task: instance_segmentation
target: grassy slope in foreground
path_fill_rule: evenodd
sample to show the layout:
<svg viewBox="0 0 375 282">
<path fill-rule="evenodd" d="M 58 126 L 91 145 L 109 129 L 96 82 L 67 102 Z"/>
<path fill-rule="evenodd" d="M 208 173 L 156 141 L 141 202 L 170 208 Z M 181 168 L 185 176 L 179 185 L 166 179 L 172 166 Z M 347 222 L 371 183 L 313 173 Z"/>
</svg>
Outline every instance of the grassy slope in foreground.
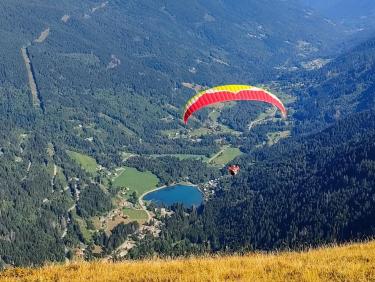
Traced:
<svg viewBox="0 0 375 282">
<path fill-rule="evenodd" d="M 0 281 L 59 281 L 221 281 L 225 280 L 234 281 L 375 281 L 375 241 L 367 243 L 354 244 L 338 247 L 324 248 L 301 253 L 291 252 L 276 254 L 251 254 L 244 256 L 195 258 L 175 260 L 160 260 L 117 263 L 74 263 L 66 265 L 53 265 L 38 269 L 9 269 L 0 274 Z"/>
</svg>

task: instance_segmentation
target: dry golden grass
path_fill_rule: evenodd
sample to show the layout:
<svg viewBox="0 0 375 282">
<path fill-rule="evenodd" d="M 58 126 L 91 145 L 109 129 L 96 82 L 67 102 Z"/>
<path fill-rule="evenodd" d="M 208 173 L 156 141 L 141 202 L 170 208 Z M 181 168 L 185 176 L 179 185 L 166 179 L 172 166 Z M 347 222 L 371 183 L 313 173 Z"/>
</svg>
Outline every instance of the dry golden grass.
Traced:
<svg viewBox="0 0 375 282">
<path fill-rule="evenodd" d="M 325 248 L 299 253 L 288 252 L 276 254 L 251 254 L 243 256 L 196 258 L 175 260 L 161 260 L 134 262 L 112 263 L 97 262 L 93 263 L 78 262 L 66 265 L 52 265 L 37 269 L 8 269 L 0 274 L 0 281 L 299 281 L 375 281 L 375 242 L 359 244 L 354 244 L 338 247 Z"/>
</svg>

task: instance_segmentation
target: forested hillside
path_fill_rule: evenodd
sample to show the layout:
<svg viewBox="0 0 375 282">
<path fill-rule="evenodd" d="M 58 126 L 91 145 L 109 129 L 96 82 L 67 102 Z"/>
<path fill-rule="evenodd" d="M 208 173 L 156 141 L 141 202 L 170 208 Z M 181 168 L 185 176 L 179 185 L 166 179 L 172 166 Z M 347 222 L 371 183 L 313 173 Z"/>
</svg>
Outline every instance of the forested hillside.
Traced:
<svg viewBox="0 0 375 282">
<path fill-rule="evenodd" d="M 269 117 L 260 115 L 259 112 L 267 112 L 267 105 L 250 105 L 251 111 L 247 103 L 240 103 L 232 107 L 225 108 L 221 113 L 220 121 L 230 127 L 243 132 L 243 138 L 233 142 L 245 152 L 251 152 L 255 146 L 268 142 L 270 132 L 286 132 L 291 131 L 296 136 L 315 133 L 354 113 L 374 109 L 375 101 L 374 80 L 375 52 L 374 37 L 366 40 L 318 68 L 310 70 L 305 69 L 281 75 L 278 79 L 270 83 L 278 92 L 286 103 L 289 111 L 289 117 L 287 121 L 277 120 L 277 122 Z M 249 120 L 260 121 L 258 125 L 249 130 Z"/>
<path fill-rule="evenodd" d="M 352 113 L 375 108 L 375 90 L 374 86 L 375 62 L 375 39 L 373 38 L 366 41 L 329 63 L 321 69 L 296 75 L 294 78 L 286 77 L 285 81 L 286 85 L 293 81 L 292 85 L 298 92 L 299 100 L 294 117 L 300 125 L 298 130 L 310 130 L 314 128 L 321 128 Z"/>
<path fill-rule="evenodd" d="M 270 148 L 260 150 L 253 155 L 244 157 L 238 161 L 245 172 L 234 178 L 226 178 L 220 182 L 220 188 L 215 197 L 200 209 L 194 210 L 187 214 L 179 207 L 175 207 L 175 214 L 165 220 L 165 227 L 159 237 L 140 242 L 138 247 L 131 250 L 130 257 L 141 257 L 151 255 L 182 255 L 207 251 L 245 251 L 257 249 L 267 250 L 289 248 L 296 248 L 333 242 L 341 242 L 356 239 L 363 239 L 374 235 L 375 167 L 375 112 L 363 112 L 343 120 L 318 134 L 297 139 L 289 139 Z"/>
<path fill-rule="evenodd" d="M 319 0 L 301 0 L 299 1 L 319 11 L 323 13 L 321 14 L 331 17 L 332 19 L 339 20 L 348 24 L 372 23 L 373 25 L 374 21 L 368 18 L 374 17 L 375 9 L 375 5 L 373 1 L 369 0 L 356 1 L 354 0 L 333 0 L 329 1 Z"/>
<path fill-rule="evenodd" d="M 2 31 L 10 40 L 1 44 L 13 44 L 13 48 L 7 50 L 15 61 L 21 63 L 20 59 L 16 60 L 20 46 L 33 42 L 43 30 L 50 27 L 50 34 L 42 44 L 36 42 L 30 49 L 32 56 L 39 62 L 36 72 L 45 83 L 41 82 L 50 92 L 55 84 L 78 87 L 113 87 L 117 84 L 140 87 L 144 90 L 150 90 L 145 83 L 155 86 L 160 78 L 163 84 L 168 82 L 167 76 L 173 76 L 172 82 L 188 81 L 204 85 L 214 84 L 225 79 L 253 79 L 269 75 L 273 67 L 300 56 L 307 56 L 329 47 L 340 35 L 339 29 L 328 23 L 318 16 L 307 16 L 298 5 L 271 0 L 267 1 L 237 1 L 235 5 L 228 1 L 155 2 L 146 0 L 140 1 L 108 1 L 101 5 L 93 1 L 62 1 L 57 5 L 44 1 L 33 0 L 26 3 L 16 0 L 2 3 Z M 172 85 L 163 87 L 169 92 Z M 54 78 L 53 83 L 47 83 L 49 78 Z M 8 69 L 12 69 L 11 65 L 4 64 Z M 215 72 L 215 76 L 210 75 L 208 71 Z"/>
</svg>

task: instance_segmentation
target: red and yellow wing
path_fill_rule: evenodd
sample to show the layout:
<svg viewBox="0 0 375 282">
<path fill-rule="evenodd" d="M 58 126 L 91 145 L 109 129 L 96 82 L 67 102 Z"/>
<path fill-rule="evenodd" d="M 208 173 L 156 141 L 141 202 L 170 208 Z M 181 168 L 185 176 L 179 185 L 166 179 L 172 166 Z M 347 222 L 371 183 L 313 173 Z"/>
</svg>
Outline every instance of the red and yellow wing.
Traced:
<svg viewBox="0 0 375 282">
<path fill-rule="evenodd" d="M 201 92 L 196 95 L 189 100 L 185 107 L 183 118 L 185 124 L 186 124 L 190 116 L 195 112 L 207 106 L 218 103 L 229 101 L 237 101 L 242 100 L 259 101 L 269 103 L 277 107 L 281 111 L 283 116 L 286 116 L 287 112 L 282 102 L 273 94 L 263 89 L 252 86 L 246 85 L 226 85 L 212 88 Z"/>
</svg>

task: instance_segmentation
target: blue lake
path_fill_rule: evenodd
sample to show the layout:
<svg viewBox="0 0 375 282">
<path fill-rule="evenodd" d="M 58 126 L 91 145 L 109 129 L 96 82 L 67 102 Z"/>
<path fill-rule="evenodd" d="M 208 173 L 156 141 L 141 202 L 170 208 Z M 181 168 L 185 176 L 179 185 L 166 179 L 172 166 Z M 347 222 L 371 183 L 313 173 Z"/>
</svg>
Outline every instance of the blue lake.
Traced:
<svg viewBox="0 0 375 282">
<path fill-rule="evenodd" d="M 199 189 L 195 186 L 177 185 L 167 187 L 150 193 L 144 196 L 144 201 L 150 201 L 156 204 L 156 205 L 160 205 L 171 206 L 172 204 L 179 203 L 183 204 L 183 206 L 189 208 L 193 206 L 198 206 L 202 204 L 203 200 L 203 195 Z"/>
</svg>

